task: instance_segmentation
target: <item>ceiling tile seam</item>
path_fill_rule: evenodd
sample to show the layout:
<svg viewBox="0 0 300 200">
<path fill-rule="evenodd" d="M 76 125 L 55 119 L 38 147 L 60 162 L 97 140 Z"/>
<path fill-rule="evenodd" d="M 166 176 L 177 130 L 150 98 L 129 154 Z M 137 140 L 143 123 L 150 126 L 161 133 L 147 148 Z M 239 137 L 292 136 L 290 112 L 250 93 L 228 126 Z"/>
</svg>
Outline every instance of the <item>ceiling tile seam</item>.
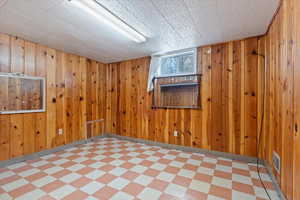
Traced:
<svg viewBox="0 0 300 200">
<path fill-rule="evenodd" d="M 118 4 L 119 4 L 128 11 L 127 12 L 127 13 L 131 14 L 136 20 L 137 21 L 142 24 L 144 25 L 142 26 L 149 27 L 143 22 L 139 21 L 137 16 L 132 12 L 129 11 L 131 10 L 128 10 L 128 8 L 122 4 L 119 0 L 117 0 Z M 143 31 L 139 30 L 137 31 L 141 32 Z M 143 35 L 145 35 L 144 32 Z"/>
<path fill-rule="evenodd" d="M 118 0 L 119 5 L 120 5 L 124 8 L 131 14 L 135 17 L 135 19 L 145 27 L 149 29 L 150 32 L 152 32 L 151 28 L 149 28 L 149 26 L 148 25 L 150 24 L 145 24 L 144 22 L 139 21 L 139 19 L 136 15 L 129 11 L 127 6 L 123 6 L 125 5 L 119 2 L 121 1 Z M 155 10 L 159 13 L 157 14 L 163 15 L 158 11 L 160 10 L 156 8 L 153 4 L 154 3 L 150 1 L 150 2 Z M 171 48 L 171 46 L 172 46 L 169 41 L 168 42 L 167 40 L 165 45 L 169 47 L 167 48 Z M 171 29 L 179 36 L 180 36 L 179 33 L 176 32 L 172 26 Z M 164 18 L 162 19 L 166 22 L 167 20 Z M 168 24 L 167 22 L 166 24 L 170 26 L 169 22 Z M 150 38 L 151 40 L 151 37 Z"/>
<path fill-rule="evenodd" d="M 168 25 L 172 28 L 175 33 L 177 33 L 178 36 L 184 40 L 186 40 L 175 28 L 168 20 L 166 17 L 160 10 L 153 1 L 154 0 L 150 0 L 150 1 L 153 6 L 164 19 Z"/>
<path fill-rule="evenodd" d="M 196 25 L 194 18 L 194 17 L 191 12 L 191 11 L 186 2 L 186 0 L 183 0 L 184 5 L 187 10 L 189 14 L 194 27 L 200 36 L 201 38 L 202 36 L 202 35 L 199 30 L 197 26 Z"/>
<path fill-rule="evenodd" d="M 157 29 L 154 28 L 153 30 L 160 30 L 163 32 L 156 35 L 160 37 L 153 37 L 155 40 L 149 42 L 149 46 L 148 44 L 138 46 L 129 44 L 125 42 L 120 41 L 120 46 L 124 45 L 123 46 L 125 50 L 128 44 L 128 51 L 131 53 L 126 53 L 125 57 L 123 52 L 111 52 L 109 48 L 107 52 L 102 47 L 98 50 L 99 44 L 93 45 L 93 40 L 85 40 L 86 36 L 87 30 L 93 30 L 88 28 L 80 31 L 70 35 L 70 41 L 73 41 L 74 44 L 78 42 L 79 45 L 72 45 L 68 46 L 65 42 L 66 47 L 63 48 L 69 48 L 69 51 L 74 50 L 78 53 L 78 52 L 82 52 L 86 51 L 81 49 L 80 43 L 81 45 L 86 48 L 87 45 L 90 45 L 91 49 L 96 50 L 93 52 L 86 52 L 86 55 L 92 54 L 91 57 L 98 57 L 99 60 L 105 59 L 102 54 L 110 55 L 109 58 L 126 57 L 129 59 L 132 57 L 135 57 L 142 52 L 146 53 L 150 51 L 149 49 L 154 52 L 162 49 L 161 45 L 164 45 L 164 50 L 166 46 L 170 46 L 165 44 L 174 44 L 172 48 L 184 48 L 184 45 L 195 45 L 199 46 L 205 44 L 211 44 L 216 43 L 213 41 L 226 41 L 236 39 L 242 37 L 250 37 L 249 30 L 252 30 L 251 34 L 260 31 L 262 27 L 260 22 L 258 25 L 252 24 L 248 25 L 254 28 L 247 30 L 241 30 L 240 31 L 241 27 L 234 27 L 233 32 L 238 36 L 233 36 L 232 32 L 228 32 L 231 28 L 224 29 L 220 28 L 222 27 L 226 28 L 226 24 L 220 24 L 220 21 L 214 23 L 215 27 L 209 31 L 206 31 L 205 26 L 203 29 L 200 22 L 198 26 L 198 30 L 193 28 L 194 26 L 191 20 L 188 27 L 189 29 L 184 29 L 180 26 L 186 21 L 184 20 L 189 20 L 189 13 L 187 13 L 187 10 L 179 10 L 184 11 L 184 19 L 177 23 L 177 22 L 169 18 L 169 13 L 172 17 L 172 12 L 177 10 L 169 10 L 168 5 L 166 9 L 160 5 L 159 1 L 153 0 L 157 7 L 164 15 L 168 19 L 166 22 L 164 19 L 159 13 L 156 8 L 152 6 L 149 0 L 147 6 L 143 6 L 143 3 L 140 3 L 139 0 L 131 1 L 133 0 L 127 0 L 128 5 L 124 11 L 124 19 L 127 19 L 136 26 L 143 30 L 144 27 L 143 24 L 148 24 L 149 29 L 153 25 L 158 25 Z M 59 44 L 59 40 L 55 39 L 47 39 L 48 37 L 41 38 L 41 33 L 35 34 L 34 36 L 30 35 L 33 32 L 34 28 L 31 30 L 27 27 L 23 27 L 23 23 L 16 22 L 15 27 L 12 24 L 10 28 L 9 24 L 2 27 L 8 27 L 10 31 L 15 32 L 15 34 L 21 34 L 23 29 L 23 37 L 30 37 L 32 41 L 36 41 L 42 39 L 46 39 L 40 43 L 45 43 L 52 44 L 55 49 L 55 45 L 64 46 Z M 64 34 L 73 29 L 59 27 L 61 19 L 66 23 L 71 21 L 52 14 L 52 17 L 50 17 L 50 20 L 54 16 L 60 21 L 54 22 L 57 20 L 52 20 L 50 28 L 40 30 L 54 31 L 50 29 L 57 27 L 61 30 L 57 30 L 57 34 L 54 34 L 59 38 L 60 34 L 68 39 L 68 36 Z M 189 9 L 190 13 L 193 15 L 193 19 L 196 24 L 198 19 L 197 17 L 199 13 L 201 16 L 202 6 L 195 10 L 192 3 L 197 3 L 198 0 L 184 0 Z M 228 5 L 224 4 L 222 0 L 217 1 L 219 6 L 215 5 L 208 9 L 214 10 L 212 9 L 218 8 L 219 12 L 212 15 L 217 18 L 221 18 L 224 14 L 222 10 L 224 8 L 228 8 L 225 11 L 229 12 Z M 53 3 L 50 4 L 46 1 L 51 1 L 49 0 L 32 0 L 28 2 L 45 2 L 39 6 L 44 8 L 40 11 L 44 11 L 51 7 L 52 7 Z M 127 10 L 132 11 L 131 7 L 132 8 L 140 8 L 147 9 L 148 5 L 151 11 L 144 14 L 138 10 L 128 14 Z M 121 3 L 126 6 L 125 1 L 120 0 L 116 0 L 114 5 L 119 7 L 118 10 L 124 8 L 118 5 Z M 43 21 L 49 18 L 42 18 L 42 20 L 34 20 L 34 27 L 39 27 L 35 25 L 42 25 Z M 178 3 L 174 4 L 174 6 L 170 8 L 176 7 L 185 9 L 182 0 L 180 0 L 182 4 Z M 154 14 L 158 17 L 154 20 L 147 21 L 147 17 L 149 17 L 149 14 Z M 53 2 L 57 5 L 62 5 L 63 2 L 66 2 L 66 0 L 51 0 Z M 37 16 L 29 13 L 25 16 L 31 16 L 28 23 L 32 23 L 32 16 Z M 171 23 L 176 29 L 180 35 L 178 35 L 167 22 Z M 268 15 L 264 15 L 261 13 L 259 13 L 267 19 L 271 17 L 270 12 Z M 191 40 L 191 44 L 182 44 L 189 39 Z M 14 1 L 18 4 L 20 0 L 10 0 L 8 4 L 10 5 L 10 1 L 14 2 Z M 193 37 L 189 37 L 189 34 L 184 34 L 189 32 L 191 30 L 194 32 L 190 35 Z M 213 35 L 210 37 L 203 37 L 208 33 Z M 180 36 L 184 37 L 187 40 L 179 41 L 181 37 Z M 198 31 L 203 33 L 201 40 Z M 5 17 L 1 23 L 5 24 Z M 35 9 L 35 4 L 32 4 L 32 8 Z M 201 19 L 202 17 L 198 21 L 205 21 L 205 19 Z M 24 22 L 24 18 L 20 16 L 23 20 L 18 20 Z M 15 21 L 19 17 L 14 17 Z M 263 23 L 267 26 L 268 24 L 267 22 Z M 246 10 L 248 6 L 244 6 Z M 275 10 L 275 6 L 274 9 L 272 7 L 272 11 Z M 2 16 L 10 16 L 6 14 Z M 16 27 L 18 23 L 20 27 Z M 218 34 L 214 34 L 217 30 Z M 259 0 L 254 1 L 259 3 Z M 227 39 L 232 37 L 236 38 L 229 39 Z M 25 2 L 28 0 L 21 0 Z M 169 2 L 173 4 L 172 0 Z M 252 8 L 254 4 L 254 2 L 251 7 Z M 116 13 L 120 13 L 117 10 Z M 69 23 L 71 27 L 72 23 Z M 5 32 L 8 34 L 11 32 Z M 180 18 L 177 19 L 180 20 Z M 265 29 L 262 30 L 265 31 Z"/>
</svg>

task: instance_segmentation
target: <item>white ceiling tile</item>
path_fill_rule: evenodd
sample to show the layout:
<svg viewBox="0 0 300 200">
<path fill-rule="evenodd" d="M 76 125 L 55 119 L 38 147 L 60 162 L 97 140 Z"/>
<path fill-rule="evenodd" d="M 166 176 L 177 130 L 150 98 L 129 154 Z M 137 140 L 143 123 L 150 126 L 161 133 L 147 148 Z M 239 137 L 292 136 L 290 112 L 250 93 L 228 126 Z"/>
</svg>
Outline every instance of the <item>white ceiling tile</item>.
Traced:
<svg viewBox="0 0 300 200">
<path fill-rule="evenodd" d="M 258 35 L 265 33 L 271 19 L 279 3 L 279 0 L 166 0 L 97 0 L 100 4 L 104 6 L 117 16 L 148 38 L 147 42 L 139 44 L 129 40 L 125 37 L 81 10 L 72 6 L 68 0 L 10 0 L 2 7 L 0 7 L 0 32 L 11 34 L 61 50 L 74 53 L 104 62 L 113 62 L 133 58 L 150 55 L 156 52 L 161 52 L 199 46 Z"/>
</svg>

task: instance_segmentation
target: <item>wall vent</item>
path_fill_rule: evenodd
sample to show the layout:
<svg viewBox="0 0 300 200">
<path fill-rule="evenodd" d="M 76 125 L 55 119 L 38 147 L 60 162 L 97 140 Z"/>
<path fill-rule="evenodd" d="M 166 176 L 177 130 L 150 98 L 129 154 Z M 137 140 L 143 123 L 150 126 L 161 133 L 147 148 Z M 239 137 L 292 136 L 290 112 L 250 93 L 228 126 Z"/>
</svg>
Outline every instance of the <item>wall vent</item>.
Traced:
<svg viewBox="0 0 300 200">
<path fill-rule="evenodd" d="M 281 164 L 281 160 L 279 155 L 274 151 L 273 152 L 273 165 L 276 171 L 280 174 Z"/>
</svg>

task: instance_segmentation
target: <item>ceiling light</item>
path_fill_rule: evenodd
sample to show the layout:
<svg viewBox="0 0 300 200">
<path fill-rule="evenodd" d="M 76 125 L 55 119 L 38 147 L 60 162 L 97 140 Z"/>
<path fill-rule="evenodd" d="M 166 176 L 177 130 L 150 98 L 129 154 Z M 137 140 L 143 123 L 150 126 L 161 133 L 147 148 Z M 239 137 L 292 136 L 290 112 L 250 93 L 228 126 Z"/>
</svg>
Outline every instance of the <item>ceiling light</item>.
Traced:
<svg viewBox="0 0 300 200">
<path fill-rule="evenodd" d="M 138 43 L 141 43 L 146 41 L 146 37 L 141 34 L 127 24 L 108 10 L 95 0 L 71 0 L 70 2 L 74 5 L 95 17 L 102 22 L 110 26 L 114 29 L 130 39 Z"/>
</svg>

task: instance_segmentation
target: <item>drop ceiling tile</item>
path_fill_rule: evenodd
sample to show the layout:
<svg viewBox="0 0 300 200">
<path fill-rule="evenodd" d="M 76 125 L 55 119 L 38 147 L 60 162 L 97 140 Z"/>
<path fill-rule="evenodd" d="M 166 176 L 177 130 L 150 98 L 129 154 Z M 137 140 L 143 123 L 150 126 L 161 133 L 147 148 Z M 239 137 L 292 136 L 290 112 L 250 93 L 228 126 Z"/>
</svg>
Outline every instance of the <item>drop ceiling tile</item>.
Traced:
<svg viewBox="0 0 300 200">
<path fill-rule="evenodd" d="M 156 52 L 161 52 L 222 42 L 229 40 L 238 39 L 250 36 L 259 35 L 265 32 L 272 17 L 278 5 L 279 0 L 166 0 L 96 0 L 127 23 L 143 34 L 148 38 L 147 42 L 140 44 L 131 41 L 106 25 L 101 23 L 93 17 L 83 12 L 79 9 L 71 6 L 69 0 L 9 0 L 7 4 L 0 8 L 0 32 L 12 34 L 59 49 L 89 57 L 100 61 L 107 62 L 117 61 L 149 55 Z"/>
</svg>

